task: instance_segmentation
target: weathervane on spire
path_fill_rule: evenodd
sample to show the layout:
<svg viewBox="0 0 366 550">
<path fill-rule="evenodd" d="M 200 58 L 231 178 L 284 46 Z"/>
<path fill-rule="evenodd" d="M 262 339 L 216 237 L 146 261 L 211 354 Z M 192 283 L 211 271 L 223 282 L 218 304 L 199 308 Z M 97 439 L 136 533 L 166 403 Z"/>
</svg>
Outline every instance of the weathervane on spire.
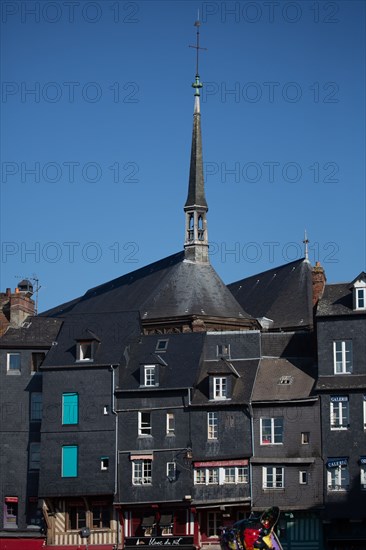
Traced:
<svg viewBox="0 0 366 550">
<path fill-rule="evenodd" d="M 200 96 L 199 89 L 203 86 L 201 82 L 200 83 L 199 70 L 199 50 L 207 50 L 207 48 L 200 47 L 200 35 L 199 28 L 201 24 L 200 20 L 199 19 L 199 9 L 198 12 L 198 17 L 194 24 L 194 25 L 197 29 L 196 38 L 196 45 L 189 45 L 189 47 L 196 49 L 196 74 L 195 81 L 192 85 L 192 87 L 196 89 L 195 94 L 195 96 Z"/>
</svg>

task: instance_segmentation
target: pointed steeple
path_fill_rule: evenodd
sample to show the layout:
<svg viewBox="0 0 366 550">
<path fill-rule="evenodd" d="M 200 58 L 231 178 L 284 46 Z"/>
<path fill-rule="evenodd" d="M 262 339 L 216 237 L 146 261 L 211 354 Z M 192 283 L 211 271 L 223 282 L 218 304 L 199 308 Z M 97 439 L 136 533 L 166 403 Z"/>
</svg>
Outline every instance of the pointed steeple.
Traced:
<svg viewBox="0 0 366 550">
<path fill-rule="evenodd" d="M 208 209 L 204 189 L 202 149 L 200 103 L 200 90 L 202 87 L 198 71 L 199 50 L 204 48 L 199 47 L 199 30 L 200 22 L 196 20 L 195 25 L 197 28 L 197 41 L 196 46 L 191 46 L 197 49 L 196 75 L 195 82 L 191 85 L 195 90 L 195 98 L 193 120 L 193 127 L 189 179 L 188 196 L 184 207 L 185 215 L 185 258 L 192 261 L 203 262 L 208 263 L 208 246 L 207 223 L 206 216 Z"/>
</svg>

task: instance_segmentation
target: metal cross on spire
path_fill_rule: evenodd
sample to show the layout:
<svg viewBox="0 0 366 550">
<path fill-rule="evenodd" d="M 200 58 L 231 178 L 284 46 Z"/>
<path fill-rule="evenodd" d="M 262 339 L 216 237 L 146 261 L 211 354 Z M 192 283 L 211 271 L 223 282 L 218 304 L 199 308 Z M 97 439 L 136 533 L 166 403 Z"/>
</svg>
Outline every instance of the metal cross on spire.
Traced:
<svg viewBox="0 0 366 550">
<path fill-rule="evenodd" d="M 199 88 L 202 88 L 202 83 L 200 82 L 199 73 L 199 50 L 207 50 L 207 48 L 204 48 L 200 46 L 200 35 L 199 28 L 201 24 L 200 20 L 199 19 L 199 9 L 198 11 L 198 18 L 194 24 L 194 25 L 197 29 L 196 38 L 196 45 L 189 45 L 189 47 L 196 49 L 196 76 L 195 81 L 196 82 L 191 85 L 196 89 L 195 95 L 199 96 Z"/>
</svg>

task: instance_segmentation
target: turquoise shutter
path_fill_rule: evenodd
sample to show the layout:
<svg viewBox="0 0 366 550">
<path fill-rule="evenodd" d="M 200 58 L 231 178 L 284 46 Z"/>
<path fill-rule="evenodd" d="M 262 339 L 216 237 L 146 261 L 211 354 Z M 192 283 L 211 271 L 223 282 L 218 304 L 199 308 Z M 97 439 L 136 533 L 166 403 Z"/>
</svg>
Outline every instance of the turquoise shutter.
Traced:
<svg viewBox="0 0 366 550">
<path fill-rule="evenodd" d="M 78 393 L 64 393 L 62 396 L 62 424 L 66 425 L 67 424 L 78 424 Z"/>
<path fill-rule="evenodd" d="M 62 477 L 77 477 L 78 450 L 78 446 L 72 445 L 74 446 L 62 446 Z"/>
</svg>

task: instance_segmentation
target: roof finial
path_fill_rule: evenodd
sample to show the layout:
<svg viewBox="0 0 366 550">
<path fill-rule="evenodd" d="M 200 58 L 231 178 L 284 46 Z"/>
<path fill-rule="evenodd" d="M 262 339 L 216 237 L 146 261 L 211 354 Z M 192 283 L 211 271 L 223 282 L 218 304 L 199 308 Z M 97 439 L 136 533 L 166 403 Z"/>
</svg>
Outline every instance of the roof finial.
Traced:
<svg viewBox="0 0 366 550">
<path fill-rule="evenodd" d="M 304 238 L 303 242 L 305 246 L 305 253 L 304 251 L 305 256 L 305 260 L 309 261 L 308 246 L 309 242 L 310 242 L 308 238 L 307 237 L 307 232 L 305 228 L 304 234 Z"/>
<path fill-rule="evenodd" d="M 199 70 L 199 50 L 207 50 L 207 48 L 200 47 L 200 35 L 199 28 L 201 24 L 200 20 L 199 19 L 199 9 L 198 12 L 198 19 L 195 21 L 194 26 L 197 27 L 196 38 L 196 45 L 190 45 L 189 47 L 196 49 L 196 72 L 195 81 L 192 85 L 193 88 L 195 88 L 195 96 L 199 97 L 200 95 L 199 89 L 203 86 L 201 82 L 200 83 Z"/>
</svg>

